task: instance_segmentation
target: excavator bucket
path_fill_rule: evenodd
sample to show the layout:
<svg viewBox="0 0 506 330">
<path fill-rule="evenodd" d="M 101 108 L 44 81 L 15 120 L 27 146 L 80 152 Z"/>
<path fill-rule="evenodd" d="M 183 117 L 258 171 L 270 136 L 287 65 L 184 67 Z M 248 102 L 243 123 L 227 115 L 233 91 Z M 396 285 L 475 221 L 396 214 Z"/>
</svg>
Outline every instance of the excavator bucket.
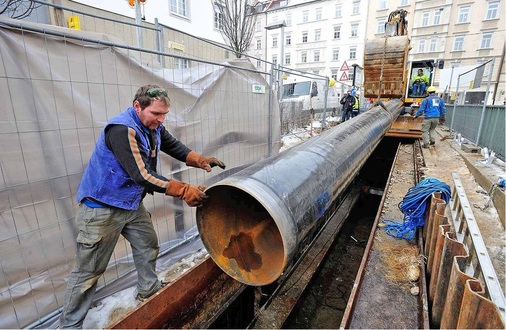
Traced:
<svg viewBox="0 0 506 330">
<path fill-rule="evenodd" d="M 402 36 L 384 37 L 377 40 L 368 40 L 365 45 L 364 60 L 364 72 L 366 73 L 364 79 L 364 96 L 368 98 L 382 99 L 403 98 L 406 86 L 406 78 L 407 54 L 410 48 L 410 41 L 408 37 L 404 35 Z"/>
</svg>

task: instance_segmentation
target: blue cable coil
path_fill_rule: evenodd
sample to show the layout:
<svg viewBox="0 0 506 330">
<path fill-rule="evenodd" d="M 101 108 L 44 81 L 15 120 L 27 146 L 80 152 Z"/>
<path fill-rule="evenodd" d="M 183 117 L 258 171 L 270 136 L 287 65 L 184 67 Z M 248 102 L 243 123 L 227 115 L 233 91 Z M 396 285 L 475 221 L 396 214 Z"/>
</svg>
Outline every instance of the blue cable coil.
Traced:
<svg viewBox="0 0 506 330">
<path fill-rule="evenodd" d="M 409 240 L 414 239 L 416 232 L 416 228 L 424 226 L 425 211 L 431 195 L 435 192 L 441 192 L 441 197 L 448 205 L 451 195 L 451 190 L 449 185 L 435 178 L 426 178 L 415 186 L 409 189 L 407 193 L 397 207 L 404 213 L 403 223 L 387 219 L 383 220 L 384 225 L 383 227 L 388 235 L 398 238 L 403 238 Z"/>
</svg>

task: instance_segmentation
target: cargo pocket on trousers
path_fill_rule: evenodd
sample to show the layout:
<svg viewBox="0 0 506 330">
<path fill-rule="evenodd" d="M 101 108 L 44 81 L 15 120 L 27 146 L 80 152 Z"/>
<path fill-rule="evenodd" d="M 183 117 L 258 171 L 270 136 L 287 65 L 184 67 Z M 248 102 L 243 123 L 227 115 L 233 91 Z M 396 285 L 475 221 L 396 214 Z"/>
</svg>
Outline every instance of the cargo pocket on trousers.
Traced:
<svg viewBox="0 0 506 330">
<path fill-rule="evenodd" d="M 77 252 L 76 264 L 79 270 L 94 273 L 96 272 L 97 260 L 98 252 L 100 244 L 102 237 L 97 235 L 89 235 L 89 233 L 84 232 L 80 231 L 76 239 L 77 243 Z"/>
</svg>

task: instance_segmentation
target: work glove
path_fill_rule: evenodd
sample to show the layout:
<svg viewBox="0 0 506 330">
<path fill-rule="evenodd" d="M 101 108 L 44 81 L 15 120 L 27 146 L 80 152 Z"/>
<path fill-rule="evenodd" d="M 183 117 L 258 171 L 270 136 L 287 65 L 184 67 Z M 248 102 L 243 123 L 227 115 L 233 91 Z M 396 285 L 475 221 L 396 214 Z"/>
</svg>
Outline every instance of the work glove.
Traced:
<svg viewBox="0 0 506 330">
<path fill-rule="evenodd" d="M 186 161 L 186 165 L 194 167 L 197 167 L 205 170 L 210 173 L 212 167 L 218 166 L 223 169 L 225 169 L 226 165 L 220 160 L 214 157 L 206 157 L 201 155 L 194 151 L 191 151 L 187 156 Z"/>
<path fill-rule="evenodd" d="M 440 125 L 444 125 L 445 123 L 445 115 L 441 115 L 439 119 L 439 123 Z"/>
<path fill-rule="evenodd" d="M 208 187 L 204 186 L 197 186 L 186 183 L 181 182 L 171 179 L 165 193 L 166 195 L 180 198 L 180 199 L 185 201 L 190 207 L 198 207 L 202 206 L 204 202 L 208 197 L 203 191 Z"/>
<path fill-rule="evenodd" d="M 417 116 L 416 115 L 411 118 L 414 120 L 419 117 Z"/>
</svg>

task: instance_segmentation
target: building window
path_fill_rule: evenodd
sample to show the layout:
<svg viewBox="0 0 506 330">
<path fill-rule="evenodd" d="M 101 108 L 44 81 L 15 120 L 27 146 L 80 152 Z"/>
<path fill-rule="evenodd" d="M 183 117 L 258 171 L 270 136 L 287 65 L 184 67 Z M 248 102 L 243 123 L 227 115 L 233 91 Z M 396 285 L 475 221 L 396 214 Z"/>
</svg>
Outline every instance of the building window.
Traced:
<svg viewBox="0 0 506 330">
<path fill-rule="evenodd" d="M 358 35 L 358 23 L 352 23 L 351 26 L 351 37 L 357 37 Z"/>
<path fill-rule="evenodd" d="M 307 61 L 307 52 L 302 52 L 301 55 L 301 61 L 302 63 L 306 63 Z"/>
<path fill-rule="evenodd" d="M 429 51 L 432 52 L 436 52 L 437 48 L 437 38 L 432 38 L 430 41 L 429 47 Z"/>
<path fill-rule="evenodd" d="M 273 65 L 277 65 L 277 55 L 272 55 L 272 63 Z"/>
<path fill-rule="evenodd" d="M 470 10 L 470 6 L 461 6 L 459 9 L 458 18 L 457 23 L 468 23 L 469 21 Z"/>
<path fill-rule="evenodd" d="M 315 17 L 316 21 L 322 20 L 322 8 L 316 8 L 316 10 Z"/>
<path fill-rule="evenodd" d="M 464 36 L 456 36 L 455 38 L 454 36 L 453 49 L 451 50 L 456 51 L 462 51 L 463 49 L 464 40 Z"/>
<path fill-rule="evenodd" d="M 291 26 L 292 20 L 292 15 L 290 14 L 286 14 L 286 18 L 285 22 L 287 27 Z"/>
<path fill-rule="evenodd" d="M 257 39 L 256 42 L 256 48 L 257 50 L 261 49 L 261 39 Z"/>
<path fill-rule="evenodd" d="M 321 31 L 322 30 L 318 29 L 316 30 L 315 31 L 315 41 L 320 41 L 321 39 Z"/>
<path fill-rule="evenodd" d="M 360 13 L 360 1 L 355 1 L 354 3 L 353 1 L 352 10 L 352 14 L 355 15 L 361 14 Z"/>
<path fill-rule="evenodd" d="M 256 67 L 261 67 L 262 65 L 262 63 L 260 59 L 257 59 L 256 62 Z"/>
<path fill-rule="evenodd" d="M 285 57 L 285 63 L 286 65 L 290 65 L 291 63 L 291 56 L 290 54 L 286 54 Z"/>
<path fill-rule="evenodd" d="M 256 21 L 255 25 L 255 29 L 256 31 L 257 32 L 261 31 L 261 27 L 262 23 L 261 21 Z"/>
<path fill-rule="evenodd" d="M 308 34 L 307 32 L 303 32 L 302 35 L 302 41 L 303 43 L 307 43 L 308 39 Z"/>
<path fill-rule="evenodd" d="M 335 5 L 335 18 L 339 18 L 342 17 L 342 4 L 340 3 Z"/>
<path fill-rule="evenodd" d="M 334 26 L 334 32 L 333 39 L 340 39 L 340 33 L 341 27 L 339 26 Z"/>
<path fill-rule="evenodd" d="M 170 10 L 171 12 L 172 13 L 176 14 L 187 17 L 187 7 L 186 0 L 171 0 Z"/>
<path fill-rule="evenodd" d="M 379 18 L 377 22 L 377 28 L 376 33 L 379 34 L 383 34 L 385 33 L 385 29 L 386 19 L 384 18 Z"/>
<path fill-rule="evenodd" d="M 306 10 L 307 11 L 303 11 L 302 16 L 302 22 L 304 23 L 308 22 L 308 11 Z"/>
<path fill-rule="evenodd" d="M 331 76 L 334 80 L 338 81 L 338 70 L 336 69 L 332 70 L 331 71 Z"/>
<path fill-rule="evenodd" d="M 429 13 L 428 11 L 424 11 L 422 14 L 422 21 L 421 26 L 427 26 L 429 25 L 428 21 L 429 23 Z"/>
<path fill-rule="evenodd" d="M 319 62 L 320 60 L 320 51 L 314 51 L 314 62 Z"/>
<path fill-rule="evenodd" d="M 433 24 L 435 25 L 439 25 L 441 22 L 441 10 L 437 9 L 434 14 Z"/>
<path fill-rule="evenodd" d="M 285 38 L 285 44 L 287 45 L 291 45 L 291 35 L 287 35 Z"/>
<path fill-rule="evenodd" d="M 334 61 L 338 61 L 339 59 L 339 49 L 333 49 L 332 56 L 332 60 Z"/>
<path fill-rule="evenodd" d="M 189 68 L 189 60 L 185 59 L 178 58 L 174 58 L 174 68 L 177 69 L 185 69 Z"/>
<path fill-rule="evenodd" d="M 223 17 L 220 8 L 216 5 L 215 4 L 214 13 L 214 28 L 219 30 L 223 30 Z"/>
<path fill-rule="evenodd" d="M 357 51 L 356 47 L 350 47 L 350 50 L 349 59 L 356 59 L 356 49 Z"/>
<path fill-rule="evenodd" d="M 484 32 L 482 35 L 481 39 L 480 48 L 483 49 L 491 48 L 492 34 L 492 32 Z"/>
<path fill-rule="evenodd" d="M 425 50 L 425 40 L 420 40 L 419 42 L 418 49 L 418 53 L 423 53 Z"/>
<path fill-rule="evenodd" d="M 409 0 L 401 0 L 400 2 L 400 6 L 407 6 L 409 4 Z"/>
<path fill-rule="evenodd" d="M 378 0 L 378 10 L 383 10 L 388 9 L 388 1 L 386 0 Z"/>
<path fill-rule="evenodd" d="M 487 5 L 487 8 L 486 19 L 494 19 L 498 17 L 498 15 L 499 1 L 489 1 Z"/>
<path fill-rule="evenodd" d="M 348 80 L 351 81 L 353 81 L 354 77 L 354 75 L 353 71 L 350 71 L 348 76 Z"/>
<path fill-rule="evenodd" d="M 272 47 L 277 47 L 278 41 L 277 37 L 273 37 L 272 42 Z"/>
</svg>

